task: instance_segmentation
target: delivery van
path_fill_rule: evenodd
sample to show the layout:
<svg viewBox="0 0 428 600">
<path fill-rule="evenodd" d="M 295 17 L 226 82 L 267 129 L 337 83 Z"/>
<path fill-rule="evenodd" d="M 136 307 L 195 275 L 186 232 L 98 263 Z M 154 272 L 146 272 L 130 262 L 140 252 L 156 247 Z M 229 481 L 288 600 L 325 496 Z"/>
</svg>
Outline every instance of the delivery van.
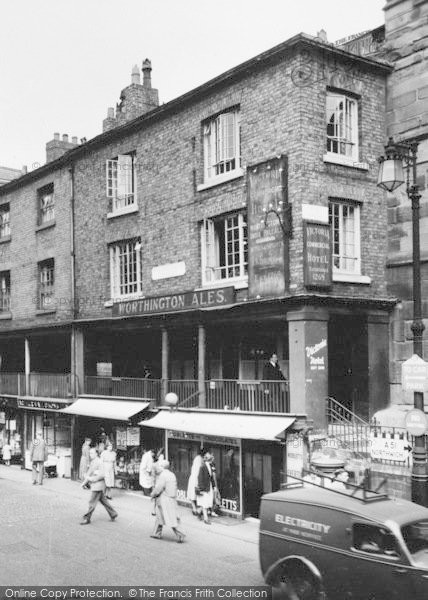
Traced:
<svg viewBox="0 0 428 600">
<path fill-rule="evenodd" d="M 409 501 L 391 498 L 387 495 L 352 485 L 341 484 L 340 489 L 329 488 L 302 480 L 286 485 L 284 489 L 263 496 L 261 500 L 259 546 L 261 568 L 266 583 L 273 586 L 273 597 L 294 600 L 428 600 L 428 509 Z"/>
</svg>

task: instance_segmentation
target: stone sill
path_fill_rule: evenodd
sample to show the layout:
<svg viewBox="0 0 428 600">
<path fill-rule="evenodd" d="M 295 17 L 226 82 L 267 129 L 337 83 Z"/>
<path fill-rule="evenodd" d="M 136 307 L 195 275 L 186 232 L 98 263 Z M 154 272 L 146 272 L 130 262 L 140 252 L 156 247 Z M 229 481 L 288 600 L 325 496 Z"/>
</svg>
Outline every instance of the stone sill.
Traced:
<svg viewBox="0 0 428 600">
<path fill-rule="evenodd" d="M 12 313 L 8 311 L 6 312 L 0 312 L 0 320 L 11 320 L 12 318 Z"/>
<path fill-rule="evenodd" d="M 364 162 L 359 162 L 352 159 L 348 159 L 340 156 L 340 155 L 331 154 L 327 154 L 323 155 L 323 163 L 335 164 L 341 166 L 357 169 L 363 171 L 369 171 L 369 167 L 368 163 Z"/>
<path fill-rule="evenodd" d="M 368 285 L 371 284 L 371 277 L 367 276 L 355 274 L 339 273 L 333 273 L 333 282 L 347 283 L 356 284 L 364 284 Z"/>
<path fill-rule="evenodd" d="M 238 178 L 243 177 L 245 171 L 241 168 L 240 168 L 233 171 L 214 178 L 197 186 L 197 191 L 202 191 L 227 182 L 234 180 Z"/>
<path fill-rule="evenodd" d="M 0 244 L 6 243 L 11 241 L 11 235 L 6 235 L 8 236 L 1 237 L 0 240 Z"/>
<path fill-rule="evenodd" d="M 56 221 L 54 218 L 53 220 L 43 224 L 37 226 L 35 231 L 37 232 L 48 229 L 55 226 L 56 225 Z"/>
<path fill-rule="evenodd" d="M 37 317 L 38 316 L 47 315 L 56 313 L 56 308 L 51 308 L 53 309 L 36 309 L 35 313 Z"/>
<path fill-rule="evenodd" d="M 137 204 L 134 204 L 112 212 L 107 213 L 107 219 L 111 219 L 117 217 L 123 216 L 124 215 L 131 214 L 135 213 L 139 211 L 139 208 Z"/>
</svg>

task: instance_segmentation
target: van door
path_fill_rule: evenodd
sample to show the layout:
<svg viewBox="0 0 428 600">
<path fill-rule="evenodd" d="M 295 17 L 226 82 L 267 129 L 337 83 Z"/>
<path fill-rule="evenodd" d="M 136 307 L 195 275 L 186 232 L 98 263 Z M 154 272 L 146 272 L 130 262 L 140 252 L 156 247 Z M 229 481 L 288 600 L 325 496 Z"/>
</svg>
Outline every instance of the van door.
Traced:
<svg viewBox="0 0 428 600">
<path fill-rule="evenodd" d="M 400 546 L 393 533 L 385 527 L 376 524 L 358 521 L 352 524 L 352 545 L 350 549 L 352 556 L 352 567 L 350 574 L 352 581 L 352 598 L 363 600 L 402 600 L 409 597 L 409 592 L 412 588 L 413 573 L 407 559 L 403 554 Z"/>
</svg>

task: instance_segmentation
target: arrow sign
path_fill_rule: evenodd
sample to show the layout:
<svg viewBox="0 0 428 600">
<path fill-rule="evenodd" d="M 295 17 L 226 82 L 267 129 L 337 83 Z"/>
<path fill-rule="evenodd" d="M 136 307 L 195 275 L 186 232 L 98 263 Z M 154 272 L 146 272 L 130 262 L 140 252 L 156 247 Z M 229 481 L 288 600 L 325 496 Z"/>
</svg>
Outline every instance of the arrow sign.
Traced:
<svg viewBox="0 0 428 600">
<path fill-rule="evenodd" d="M 409 444 L 408 446 L 404 446 L 404 450 L 408 450 L 406 451 L 410 452 L 412 451 L 412 448 Z"/>
</svg>

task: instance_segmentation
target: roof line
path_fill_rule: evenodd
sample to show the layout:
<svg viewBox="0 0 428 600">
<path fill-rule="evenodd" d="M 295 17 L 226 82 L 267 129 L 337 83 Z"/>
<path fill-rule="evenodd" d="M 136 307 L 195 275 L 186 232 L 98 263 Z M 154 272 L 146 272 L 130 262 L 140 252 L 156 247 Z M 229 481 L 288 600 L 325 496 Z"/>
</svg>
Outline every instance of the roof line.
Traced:
<svg viewBox="0 0 428 600">
<path fill-rule="evenodd" d="M 83 144 L 66 152 L 63 156 L 42 166 L 35 170 L 0 187 L 0 196 L 19 188 L 28 182 L 37 179 L 54 170 L 69 165 L 86 154 L 92 149 L 108 143 L 113 140 L 126 135 L 129 131 L 143 127 L 162 118 L 166 115 L 176 112 L 188 103 L 193 102 L 211 91 L 245 75 L 250 71 L 256 70 L 265 64 L 279 59 L 283 53 L 300 44 L 308 45 L 319 49 L 326 50 L 336 55 L 352 60 L 388 74 L 392 69 L 391 65 L 385 62 L 353 54 L 331 44 L 323 42 L 305 33 L 300 33 L 285 41 L 232 68 L 195 88 L 146 113 L 127 123 L 100 134 Z"/>
</svg>

